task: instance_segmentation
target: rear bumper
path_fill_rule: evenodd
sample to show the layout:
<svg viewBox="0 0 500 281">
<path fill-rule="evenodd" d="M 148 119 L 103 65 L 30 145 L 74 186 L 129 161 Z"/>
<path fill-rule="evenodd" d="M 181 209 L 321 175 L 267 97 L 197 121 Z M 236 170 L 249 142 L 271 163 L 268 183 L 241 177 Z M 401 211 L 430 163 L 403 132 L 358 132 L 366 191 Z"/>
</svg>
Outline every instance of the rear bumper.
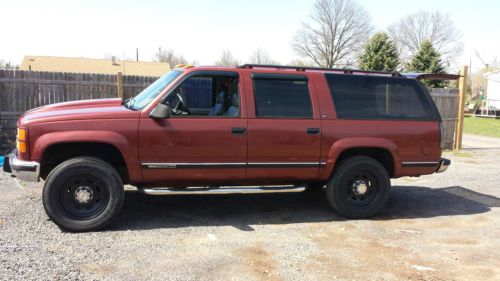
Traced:
<svg viewBox="0 0 500 281">
<path fill-rule="evenodd" d="M 450 166 L 451 162 L 451 160 L 445 158 L 441 158 L 438 168 L 436 169 L 436 173 L 440 173 L 446 171 L 449 166 Z"/>
<path fill-rule="evenodd" d="M 12 176 L 24 181 L 39 182 L 40 164 L 37 162 L 31 161 L 27 161 L 19 160 L 16 155 L 17 150 L 15 148 L 10 154 L 5 157 L 3 167 L 3 171 L 12 174 Z"/>
</svg>

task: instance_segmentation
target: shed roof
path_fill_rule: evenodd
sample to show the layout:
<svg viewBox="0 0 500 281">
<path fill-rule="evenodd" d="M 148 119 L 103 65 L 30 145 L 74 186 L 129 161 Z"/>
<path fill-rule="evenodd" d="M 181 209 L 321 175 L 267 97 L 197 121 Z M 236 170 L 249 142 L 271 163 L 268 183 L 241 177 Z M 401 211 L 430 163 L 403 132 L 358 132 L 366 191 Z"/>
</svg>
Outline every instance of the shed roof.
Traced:
<svg viewBox="0 0 500 281">
<path fill-rule="evenodd" d="M 110 74 L 116 74 L 121 71 L 123 75 L 152 76 L 161 76 L 170 70 L 169 64 L 165 63 L 133 61 L 115 60 L 115 64 L 111 59 L 95 59 L 83 58 L 63 57 L 41 56 L 25 56 L 20 67 L 21 70 L 60 72 L 87 73 Z"/>
</svg>

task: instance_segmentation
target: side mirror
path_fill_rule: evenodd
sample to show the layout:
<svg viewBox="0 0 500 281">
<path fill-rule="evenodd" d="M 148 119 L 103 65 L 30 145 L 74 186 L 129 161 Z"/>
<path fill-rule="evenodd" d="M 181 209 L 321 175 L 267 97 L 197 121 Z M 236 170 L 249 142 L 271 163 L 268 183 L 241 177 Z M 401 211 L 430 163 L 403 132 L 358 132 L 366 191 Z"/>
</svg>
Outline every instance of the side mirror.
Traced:
<svg viewBox="0 0 500 281">
<path fill-rule="evenodd" d="M 151 112 L 149 116 L 152 118 L 157 119 L 162 119 L 169 118 L 171 114 L 171 108 L 169 104 L 167 104 L 159 103 Z"/>
</svg>

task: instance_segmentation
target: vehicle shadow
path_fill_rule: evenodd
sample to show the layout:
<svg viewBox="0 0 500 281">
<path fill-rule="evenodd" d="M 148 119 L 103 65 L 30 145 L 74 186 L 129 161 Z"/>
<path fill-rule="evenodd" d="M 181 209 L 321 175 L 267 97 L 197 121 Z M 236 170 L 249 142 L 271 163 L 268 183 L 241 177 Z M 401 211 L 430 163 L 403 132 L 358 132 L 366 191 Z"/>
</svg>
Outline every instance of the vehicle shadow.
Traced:
<svg viewBox="0 0 500 281">
<path fill-rule="evenodd" d="M 285 224 L 340 221 L 345 220 L 331 209 L 322 191 L 304 193 L 237 195 L 189 195 L 167 196 L 150 196 L 137 193 L 127 193 L 123 208 L 119 216 L 107 230 L 111 231 L 156 229 L 161 228 L 180 228 L 190 226 L 232 226 L 244 231 L 254 231 L 251 225 L 268 224 Z M 448 187 L 439 189 L 415 186 L 395 186 L 392 191 L 389 203 L 374 220 L 388 220 L 426 218 L 442 216 L 469 215 L 484 213 L 490 211 L 492 207 L 500 207 L 500 198 L 475 192 L 459 186 Z"/>
</svg>

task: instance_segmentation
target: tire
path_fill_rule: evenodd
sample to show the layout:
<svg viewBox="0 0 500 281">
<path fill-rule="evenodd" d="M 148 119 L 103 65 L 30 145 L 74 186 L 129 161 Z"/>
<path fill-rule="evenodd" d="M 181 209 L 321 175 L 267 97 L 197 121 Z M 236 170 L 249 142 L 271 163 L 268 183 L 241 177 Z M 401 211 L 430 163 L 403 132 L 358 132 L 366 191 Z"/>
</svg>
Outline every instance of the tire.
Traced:
<svg viewBox="0 0 500 281">
<path fill-rule="evenodd" d="M 90 157 L 78 157 L 66 161 L 54 168 L 48 176 L 43 189 L 42 199 L 45 210 L 50 219 L 63 229 L 75 232 L 82 232 L 96 230 L 106 227 L 120 211 L 124 200 L 124 193 L 122 180 L 115 169 L 107 163 L 99 159 Z"/>
<path fill-rule="evenodd" d="M 327 183 L 326 192 L 329 203 L 341 216 L 351 219 L 359 219 L 372 217 L 380 211 L 388 201 L 391 189 L 390 178 L 387 170 L 381 163 L 370 157 L 362 156 L 355 156 L 342 161 L 335 170 L 333 176 Z"/>
</svg>

